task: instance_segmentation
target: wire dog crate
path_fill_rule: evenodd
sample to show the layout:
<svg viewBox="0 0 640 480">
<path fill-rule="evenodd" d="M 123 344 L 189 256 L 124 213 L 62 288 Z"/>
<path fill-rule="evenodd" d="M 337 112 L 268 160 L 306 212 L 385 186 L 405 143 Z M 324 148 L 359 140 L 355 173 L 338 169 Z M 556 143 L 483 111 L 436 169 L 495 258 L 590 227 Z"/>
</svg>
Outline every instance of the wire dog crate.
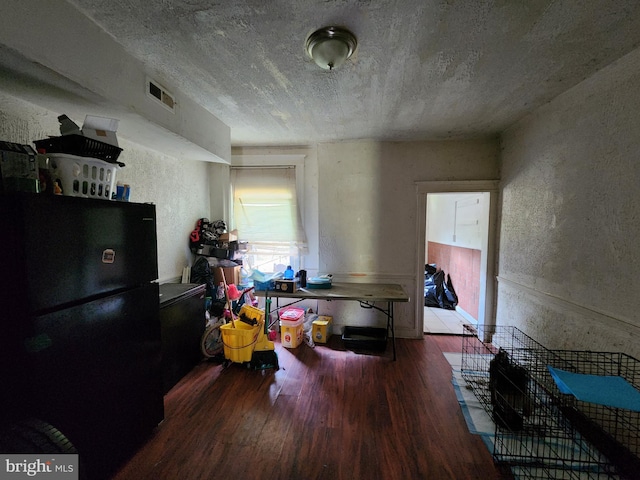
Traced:
<svg viewBox="0 0 640 480">
<path fill-rule="evenodd" d="M 464 332 L 461 370 L 462 376 L 488 413 L 492 414 L 493 410 L 489 382 L 490 378 L 489 374 L 491 361 L 500 350 L 506 351 L 511 359 L 519 365 L 528 368 L 534 366 L 540 351 L 546 350 L 543 346 L 516 328 L 498 326 L 493 334 L 490 342 L 483 342 L 477 338 L 477 332 L 474 325 L 463 325 Z"/>
<path fill-rule="evenodd" d="M 561 394 L 549 371 L 549 366 L 576 373 L 596 375 L 620 375 L 637 389 L 640 385 L 640 362 L 628 355 L 596 352 L 549 350 L 515 327 L 498 326 L 489 343 L 478 340 L 474 326 L 464 325 L 464 332 L 461 374 L 495 424 L 494 447 L 493 455 L 496 462 L 510 466 L 515 478 L 538 479 L 602 479 L 637 478 L 640 467 L 640 416 L 639 412 L 578 401 L 571 395 Z"/>
<path fill-rule="evenodd" d="M 561 393 L 549 374 L 541 379 L 547 382 L 547 387 L 558 403 L 558 407 L 566 419 L 571 423 L 572 427 L 604 454 L 615 467 L 621 478 L 640 478 L 640 412 L 634 410 L 578 400 L 575 396 Z M 573 373 L 603 377 L 621 377 L 636 390 L 640 390 L 640 361 L 633 357 L 619 352 L 601 352 L 558 350 L 552 350 L 549 365 Z"/>
</svg>

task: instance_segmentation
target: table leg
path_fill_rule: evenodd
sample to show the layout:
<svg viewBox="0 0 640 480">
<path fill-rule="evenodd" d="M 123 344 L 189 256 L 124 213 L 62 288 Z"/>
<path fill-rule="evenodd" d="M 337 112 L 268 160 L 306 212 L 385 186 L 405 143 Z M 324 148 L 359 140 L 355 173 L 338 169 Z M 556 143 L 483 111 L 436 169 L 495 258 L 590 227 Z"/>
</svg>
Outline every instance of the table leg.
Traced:
<svg viewBox="0 0 640 480">
<path fill-rule="evenodd" d="M 395 362 L 396 358 L 396 346 L 395 337 L 394 318 L 394 314 L 393 310 L 394 304 L 393 302 L 389 302 L 388 305 L 388 323 L 390 323 L 391 331 L 392 342 L 393 352 L 393 359 Z"/>
</svg>

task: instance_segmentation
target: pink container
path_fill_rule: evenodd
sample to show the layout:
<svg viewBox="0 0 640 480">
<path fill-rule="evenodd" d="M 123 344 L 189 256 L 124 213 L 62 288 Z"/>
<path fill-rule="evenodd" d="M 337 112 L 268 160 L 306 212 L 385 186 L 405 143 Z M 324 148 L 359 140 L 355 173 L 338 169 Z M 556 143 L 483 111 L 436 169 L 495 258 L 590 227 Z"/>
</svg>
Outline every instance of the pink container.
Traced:
<svg viewBox="0 0 640 480">
<path fill-rule="evenodd" d="M 294 307 L 288 307 L 281 312 L 279 316 L 281 322 L 288 322 L 295 323 L 304 316 L 305 311 L 302 309 Z"/>
</svg>

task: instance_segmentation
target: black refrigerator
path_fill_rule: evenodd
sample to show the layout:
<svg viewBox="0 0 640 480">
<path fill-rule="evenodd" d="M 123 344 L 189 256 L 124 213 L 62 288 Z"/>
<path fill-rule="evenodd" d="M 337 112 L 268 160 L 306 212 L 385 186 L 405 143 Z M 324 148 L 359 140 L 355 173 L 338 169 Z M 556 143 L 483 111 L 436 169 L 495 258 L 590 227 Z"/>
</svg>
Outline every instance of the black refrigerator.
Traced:
<svg viewBox="0 0 640 480">
<path fill-rule="evenodd" d="M 161 369 L 161 347 L 155 205 L 37 194 L 0 195 L 0 322 L 0 426 L 23 418 L 35 418 L 56 428 L 71 441 L 79 453 L 82 478 L 91 479 L 109 478 L 144 442 L 164 417 Z"/>
</svg>

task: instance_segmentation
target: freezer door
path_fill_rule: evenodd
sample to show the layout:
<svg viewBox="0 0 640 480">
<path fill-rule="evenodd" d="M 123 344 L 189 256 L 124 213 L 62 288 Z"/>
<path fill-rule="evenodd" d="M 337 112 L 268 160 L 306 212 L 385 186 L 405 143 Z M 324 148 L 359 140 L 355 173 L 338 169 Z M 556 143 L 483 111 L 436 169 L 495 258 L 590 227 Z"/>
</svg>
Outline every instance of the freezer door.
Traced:
<svg viewBox="0 0 640 480">
<path fill-rule="evenodd" d="M 0 253 L 0 265 L 9 269 L 4 271 L 0 286 L 20 306 L 28 305 L 30 314 L 101 296 L 113 291 L 132 287 L 153 281 L 158 278 L 155 206 L 151 204 L 141 204 L 59 196 L 29 195 L 0 198 L 0 231 L 6 232 L 7 245 Z"/>
<path fill-rule="evenodd" d="M 16 366 L 29 381 L 30 389 L 21 401 L 31 415 L 50 423 L 63 432 L 75 445 L 92 474 L 90 478 L 97 478 L 112 471 L 135 451 L 163 418 L 163 397 L 161 369 L 161 343 L 157 283 L 145 286 L 32 319 L 30 335 L 23 341 L 25 361 Z"/>
</svg>

